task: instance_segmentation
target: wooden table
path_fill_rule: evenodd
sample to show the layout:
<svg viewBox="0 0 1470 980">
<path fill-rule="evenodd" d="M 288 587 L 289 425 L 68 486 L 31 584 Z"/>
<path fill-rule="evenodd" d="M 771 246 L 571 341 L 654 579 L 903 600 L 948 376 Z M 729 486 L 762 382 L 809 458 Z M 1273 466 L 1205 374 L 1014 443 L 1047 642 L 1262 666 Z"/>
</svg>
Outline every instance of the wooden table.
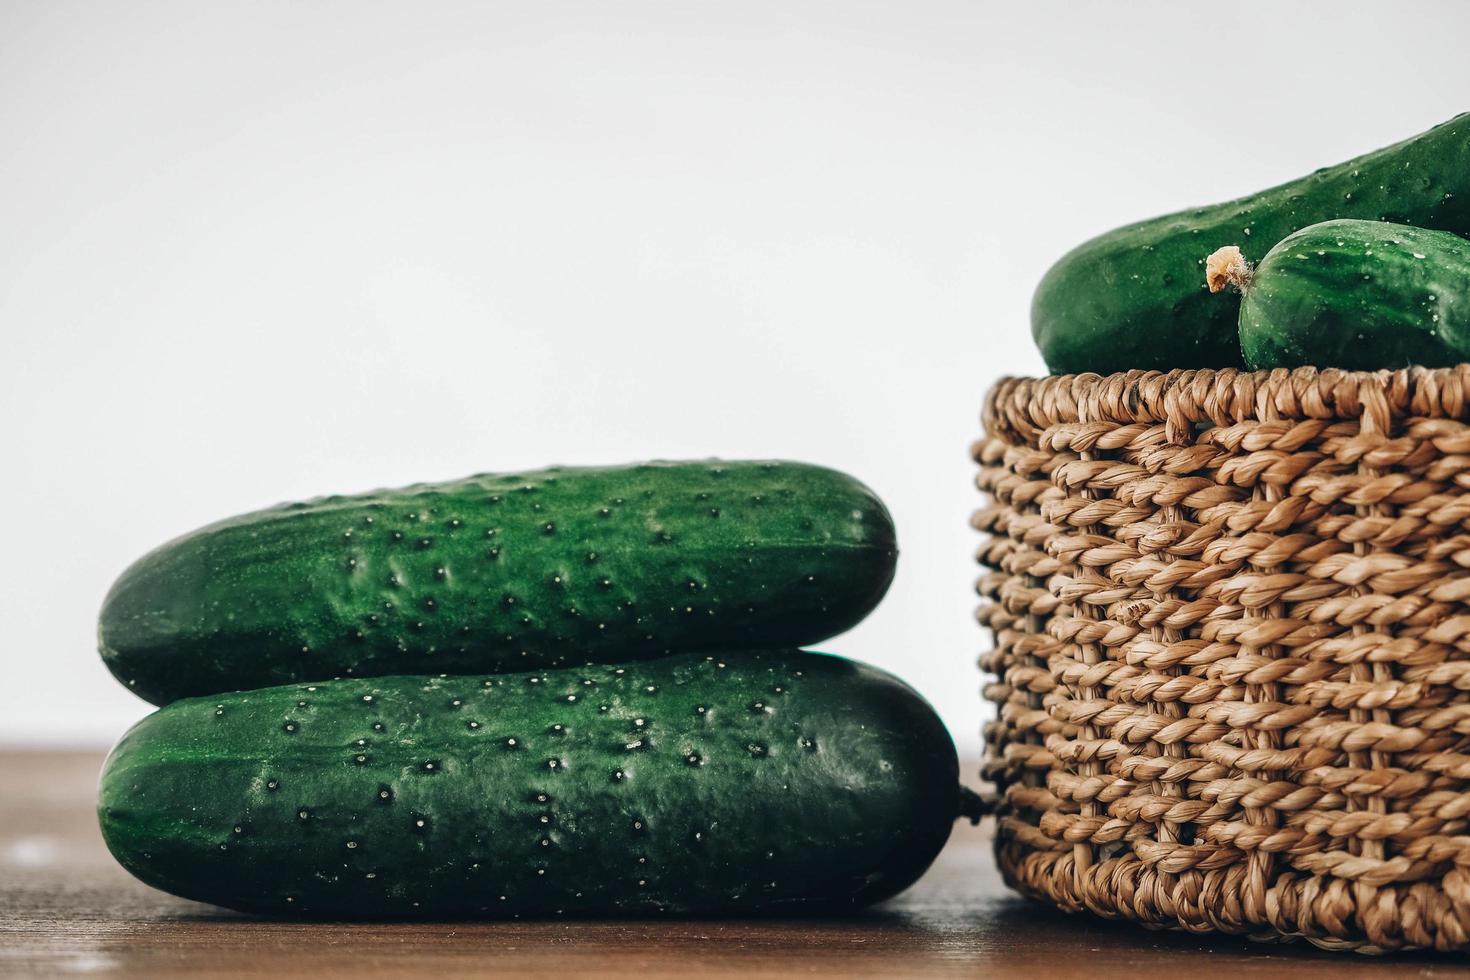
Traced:
<svg viewBox="0 0 1470 980">
<path fill-rule="evenodd" d="M 869 913 L 848 918 L 763 921 L 536 922 L 340 924 L 254 918 L 167 896 L 132 880 L 106 853 L 97 830 L 92 801 L 102 756 L 96 753 L 0 752 L 0 976 L 116 975 L 145 977 L 247 975 L 367 978 L 372 975 L 454 977 L 489 974 L 559 977 L 581 974 L 614 977 L 942 976 L 1151 977 L 1383 976 L 1442 975 L 1462 972 L 1461 959 L 1427 956 L 1382 959 L 1326 953 L 1305 945 L 1275 946 L 1145 931 L 1084 916 L 1065 916 L 1021 899 L 1006 891 L 993 867 L 986 831 L 962 825 L 934 869 L 910 891 Z"/>
</svg>

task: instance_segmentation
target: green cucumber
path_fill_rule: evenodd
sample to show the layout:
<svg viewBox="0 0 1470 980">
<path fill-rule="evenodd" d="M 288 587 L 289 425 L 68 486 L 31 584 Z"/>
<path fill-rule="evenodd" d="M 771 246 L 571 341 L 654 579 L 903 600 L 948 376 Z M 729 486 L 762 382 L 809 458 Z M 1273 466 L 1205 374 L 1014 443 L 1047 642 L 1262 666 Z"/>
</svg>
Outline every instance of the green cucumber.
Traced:
<svg viewBox="0 0 1470 980">
<path fill-rule="evenodd" d="M 137 561 L 114 585 L 99 616 L 99 647 L 111 672 L 140 696 L 158 705 L 180 697 L 351 675 L 499 672 L 686 651 L 801 646 L 849 629 L 874 607 L 892 580 L 897 550 L 891 517 L 875 495 L 851 476 L 799 463 L 704 461 L 477 476 L 461 481 L 286 505 L 228 520 L 182 537 Z"/>
<path fill-rule="evenodd" d="M 893 895 L 918 878 L 942 847 L 961 806 L 955 748 L 940 720 L 919 694 L 889 674 L 840 658 L 811 652 L 685 655 L 623 665 L 476 677 L 345 679 L 177 701 L 141 721 L 115 746 L 102 773 L 98 813 L 106 844 L 125 868 L 149 885 L 192 899 L 250 911 L 358 916 L 721 913 L 855 907 Z"/>
<path fill-rule="evenodd" d="M 1203 260 L 1211 248 L 1236 240 L 1252 262 L 1292 232 L 1321 221 L 1342 217 L 1375 219 L 1470 234 L 1470 115 L 1461 115 L 1419 136 L 1268 190 L 1222 204 L 1175 213 L 1119 229 L 1085 243 L 1062 258 L 1045 275 L 1033 298 L 1031 331 L 1052 373 L 1239 366 L 1242 362 L 1236 326 L 1237 304 L 1212 299 L 1203 284 Z"/>
<path fill-rule="evenodd" d="M 1470 360 L 1470 242 L 1454 234 L 1383 222 L 1342 219 L 1312 225 L 1283 239 L 1252 269 L 1235 246 L 1222 248 L 1208 258 L 1207 281 L 1212 292 L 1233 284 L 1240 290 L 1239 333 L 1245 361 L 1253 370 L 1304 365 L 1370 370 L 1411 365 L 1447 366 Z"/>
</svg>

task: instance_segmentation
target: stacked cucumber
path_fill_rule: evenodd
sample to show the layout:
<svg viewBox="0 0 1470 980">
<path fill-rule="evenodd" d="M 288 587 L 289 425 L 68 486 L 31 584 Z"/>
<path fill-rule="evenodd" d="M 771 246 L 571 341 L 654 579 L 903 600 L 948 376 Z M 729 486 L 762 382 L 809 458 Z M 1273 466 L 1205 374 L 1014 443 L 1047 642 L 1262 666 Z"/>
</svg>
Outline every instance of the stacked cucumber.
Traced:
<svg viewBox="0 0 1470 980">
<path fill-rule="evenodd" d="M 1416 137 L 1248 197 L 1149 220 L 1095 238 L 1066 255 L 1046 273 L 1033 299 L 1031 331 L 1053 373 L 1243 366 L 1256 369 L 1305 365 L 1362 369 L 1449 365 L 1470 360 L 1470 249 L 1464 236 L 1470 235 L 1470 114 L 1461 115 Z"/>
<path fill-rule="evenodd" d="M 929 706 L 902 681 L 868 666 L 796 648 L 850 628 L 879 602 L 895 571 L 895 532 L 885 507 L 863 484 L 833 470 L 793 463 L 709 461 L 498 475 L 279 507 L 212 525 L 159 548 L 127 570 L 107 597 L 98 626 L 102 658 L 122 683 L 162 708 L 130 730 L 107 759 L 98 812 L 108 847 L 142 881 L 187 897 L 247 910 L 348 915 L 513 915 L 749 912 L 785 908 L 849 908 L 896 893 L 918 877 L 941 848 L 962 805 L 953 742 Z"/>
</svg>

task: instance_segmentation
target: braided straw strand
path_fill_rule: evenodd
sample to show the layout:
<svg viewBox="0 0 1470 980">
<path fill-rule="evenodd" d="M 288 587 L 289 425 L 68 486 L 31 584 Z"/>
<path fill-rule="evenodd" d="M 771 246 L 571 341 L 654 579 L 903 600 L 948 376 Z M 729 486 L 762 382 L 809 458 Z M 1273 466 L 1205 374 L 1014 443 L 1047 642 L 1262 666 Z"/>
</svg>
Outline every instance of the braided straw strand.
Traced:
<svg viewBox="0 0 1470 980">
<path fill-rule="evenodd" d="M 971 447 L 984 504 L 971 521 L 981 534 L 978 620 L 994 640 L 980 662 L 997 715 L 985 728 L 983 775 L 998 788 L 996 856 L 1009 885 L 1058 908 L 1135 921 L 1149 927 L 1241 934 L 1265 941 L 1304 939 L 1324 948 L 1365 952 L 1470 949 L 1470 364 L 1444 369 L 1137 372 L 1001 379 L 985 399 L 982 438 Z"/>
</svg>

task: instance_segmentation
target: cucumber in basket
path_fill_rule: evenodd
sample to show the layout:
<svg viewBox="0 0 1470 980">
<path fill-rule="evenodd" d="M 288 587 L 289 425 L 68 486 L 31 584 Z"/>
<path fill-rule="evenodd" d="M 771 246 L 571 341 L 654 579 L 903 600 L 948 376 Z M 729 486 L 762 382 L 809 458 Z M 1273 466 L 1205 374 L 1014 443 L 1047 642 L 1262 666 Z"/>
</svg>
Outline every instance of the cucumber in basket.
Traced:
<svg viewBox="0 0 1470 980">
<path fill-rule="evenodd" d="M 1212 292 L 1233 284 L 1240 292 L 1239 333 L 1246 364 L 1254 369 L 1307 365 L 1367 370 L 1411 365 L 1446 366 L 1470 360 L 1470 242 L 1454 234 L 1383 222 L 1343 219 L 1314 224 L 1283 239 L 1253 269 L 1234 245 L 1221 248 L 1208 258 L 1207 281 Z"/>
<path fill-rule="evenodd" d="M 291 504 L 227 520 L 164 545 L 129 568 L 113 586 L 99 618 L 99 647 L 110 670 L 141 697 L 158 704 L 182 697 L 338 676 L 495 672 L 700 650 L 797 646 L 821 640 L 855 625 L 881 598 L 895 573 L 896 545 L 891 517 L 871 490 L 840 472 L 800 463 L 703 461 L 600 468 L 558 468 Z"/>
<path fill-rule="evenodd" d="M 1410 139 L 1251 196 L 1133 224 L 1088 241 L 1062 258 L 1047 272 L 1033 296 L 1032 334 L 1052 373 L 1237 366 L 1241 363 L 1236 302 L 1212 299 L 1203 285 L 1203 260 L 1209 250 L 1225 242 L 1238 242 L 1247 261 L 1257 261 L 1288 234 L 1320 221 L 1338 218 L 1375 219 L 1470 234 L 1470 114 L 1465 114 Z"/>
<path fill-rule="evenodd" d="M 246 910 L 362 916 L 718 913 L 807 908 L 847 909 L 892 895 L 917 879 L 945 843 L 961 803 L 954 743 L 928 704 L 900 680 L 870 667 L 819 653 L 779 652 L 689 655 L 621 665 L 475 677 L 345 679 L 177 701 L 143 720 L 112 750 L 101 778 L 99 814 L 105 841 L 118 860 L 142 881 L 182 896 Z"/>
</svg>

